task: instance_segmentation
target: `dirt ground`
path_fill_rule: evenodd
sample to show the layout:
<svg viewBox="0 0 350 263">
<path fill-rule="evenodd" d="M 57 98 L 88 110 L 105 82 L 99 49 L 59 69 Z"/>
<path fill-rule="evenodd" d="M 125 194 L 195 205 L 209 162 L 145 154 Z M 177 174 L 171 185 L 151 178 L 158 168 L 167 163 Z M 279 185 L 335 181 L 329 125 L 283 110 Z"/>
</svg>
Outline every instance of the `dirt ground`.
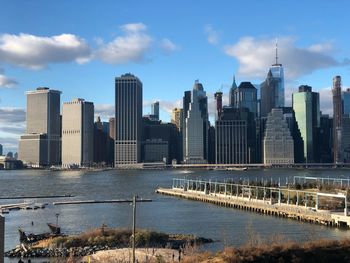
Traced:
<svg viewBox="0 0 350 263">
<path fill-rule="evenodd" d="M 172 249 L 150 248 L 140 248 L 136 250 L 135 254 L 138 263 L 157 262 L 178 262 L 179 260 L 179 251 Z M 99 262 L 113 262 L 118 263 L 131 262 L 132 256 L 132 250 L 129 248 L 125 248 L 121 249 L 100 251 L 92 255 L 84 257 L 84 261 L 92 263 Z M 174 256 L 174 261 L 173 260 L 173 254 Z"/>
</svg>

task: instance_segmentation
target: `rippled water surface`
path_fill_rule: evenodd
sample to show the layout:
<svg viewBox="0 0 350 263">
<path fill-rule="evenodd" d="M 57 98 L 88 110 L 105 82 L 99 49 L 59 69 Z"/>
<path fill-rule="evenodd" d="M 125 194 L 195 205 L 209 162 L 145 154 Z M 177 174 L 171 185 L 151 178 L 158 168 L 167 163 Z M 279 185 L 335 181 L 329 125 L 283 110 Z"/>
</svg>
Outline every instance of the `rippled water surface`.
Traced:
<svg viewBox="0 0 350 263">
<path fill-rule="evenodd" d="M 43 195 L 52 195 L 73 194 L 74 198 L 15 200 L 0 200 L 0 204 L 7 203 L 17 203 L 25 201 L 31 201 L 50 204 L 46 209 L 12 211 L 5 216 L 6 221 L 5 246 L 6 250 L 13 248 L 18 244 L 18 227 L 22 227 L 25 231 L 37 233 L 48 231 L 46 222 L 56 222 L 55 214 L 59 213 L 59 222 L 64 233 L 76 233 L 105 224 L 111 227 L 131 227 L 131 204 L 99 204 L 54 206 L 52 202 L 70 199 L 76 200 L 129 199 L 135 194 L 143 198 L 150 198 L 154 202 L 146 203 L 139 203 L 137 207 L 137 226 L 169 233 L 184 233 L 197 235 L 220 241 L 207 246 L 211 250 L 219 249 L 226 245 L 242 245 L 246 240 L 246 234 L 252 230 L 263 239 L 277 234 L 292 240 L 304 241 L 316 238 L 337 238 L 350 237 L 350 231 L 336 229 L 238 210 L 220 207 L 214 205 L 159 195 L 155 193 L 157 187 L 171 187 L 172 178 L 198 178 L 222 181 L 229 178 L 239 179 L 244 177 L 250 179 L 263 178 L 269 181 L 271 177 L 285 182 L 286 178 L 290 181 L 294 175 L 316 176 L 349 178 L 350 170 L 266 170 L 259 169 L 244 171 L 218 171 L 196 170 L 192 171 L 174 170 L 144 170 L 122 171 L 113 170 L 100 172 L 88 171 L 66 171 L 58 172 L 35 170 L 0 171 L 0 197 Z"/>
</svg>

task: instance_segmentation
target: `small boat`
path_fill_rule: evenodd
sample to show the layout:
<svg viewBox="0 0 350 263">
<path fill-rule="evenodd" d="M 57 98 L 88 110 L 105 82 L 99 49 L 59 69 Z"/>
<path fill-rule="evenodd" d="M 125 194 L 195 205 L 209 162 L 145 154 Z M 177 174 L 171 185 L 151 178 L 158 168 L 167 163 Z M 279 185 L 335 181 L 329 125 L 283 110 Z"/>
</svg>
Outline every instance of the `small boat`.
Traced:
<svg viewBox="0 0 350 263">
<path fill-rule="evenodd" d="M 1 209 L 1 214 L 9 214 L 9 209 Z"/>
<path fill-rule="evenodd" d="M 52 233 L 52 234 L 59 235 L 61 233 L 61 229 L 58 225 L 50 223 L 47 223 L 47 224 L 50 229 Z"/>
</svg>

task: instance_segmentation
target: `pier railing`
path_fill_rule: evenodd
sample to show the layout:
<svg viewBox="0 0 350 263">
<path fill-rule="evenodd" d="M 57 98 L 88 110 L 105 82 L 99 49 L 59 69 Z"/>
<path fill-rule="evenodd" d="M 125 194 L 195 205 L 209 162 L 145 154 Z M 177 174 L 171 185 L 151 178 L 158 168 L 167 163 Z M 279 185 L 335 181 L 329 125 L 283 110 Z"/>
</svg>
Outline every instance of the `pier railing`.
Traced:
<svg viewBox="0 0 350 263">
<path fill-rule="evenodd" d="M 294 177 L 293 181 L 294 185 L 299 184 L 316 183 L 314 184 L 320 185 L 324 185 L 337 186 L 341 188 L 350 188 L 350 179 L 344 178 L 340 178 L 320 177 L 316 177 L 298 176 L 294 176 Z"/>
<path fill-rule="evenodd" d="M 286 205 L 293 209 L 296 207 L 304 206 L 311 210 L 318 211 L 321 205 L 320 200 L 321 197 L 332 198 L 339 198 L 343 200 L 344 204 L 344 215 L 347 216 L 347 198 L 345 194 L 341 193 L 323 193 L 316 190 L 314 191 L 308 191 L 293 189 L 286 187 L 273 187 L 235 183 L 231 183 L 191 179 L 173 178 L 172 188 L 179 190 L 196 193 L 204 195 L 215 196 L 224 198 L 245 198 L 250 201 L 265 202 L 271 205 L 273 204 Z M 321 213 L 328 213 L 331 211 L 325 211 Z"/>
</svg>

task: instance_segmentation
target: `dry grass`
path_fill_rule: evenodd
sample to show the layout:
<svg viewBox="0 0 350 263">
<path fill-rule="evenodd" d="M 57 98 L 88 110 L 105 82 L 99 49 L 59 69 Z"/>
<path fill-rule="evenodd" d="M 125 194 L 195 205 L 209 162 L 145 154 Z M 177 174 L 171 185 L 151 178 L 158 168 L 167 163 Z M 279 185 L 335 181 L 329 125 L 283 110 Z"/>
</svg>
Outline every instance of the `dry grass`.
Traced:
<svg viewBox="0 0 350 263">
<path fill-rule="evenodd" d="M 228 247 L 216 254 L 208 253 L 210 252 L 191 254 L 193 255 L 186 256 L 182 262 L 187 263 L 231 263 L 254 262 L 316 262 L 350 262 L 350 239 L 345 239 L 340 241 L 334 240 L 321 240 L 311 241 L 303 243 L 291 242 L 281 235 L 274 235 L 264 240 L 261 239 L 260 236 L 256 234 L 250 224 L 248 225 L 246 230 L 247 234 L 247 241 L 241 248 Z"/>
</svg>

